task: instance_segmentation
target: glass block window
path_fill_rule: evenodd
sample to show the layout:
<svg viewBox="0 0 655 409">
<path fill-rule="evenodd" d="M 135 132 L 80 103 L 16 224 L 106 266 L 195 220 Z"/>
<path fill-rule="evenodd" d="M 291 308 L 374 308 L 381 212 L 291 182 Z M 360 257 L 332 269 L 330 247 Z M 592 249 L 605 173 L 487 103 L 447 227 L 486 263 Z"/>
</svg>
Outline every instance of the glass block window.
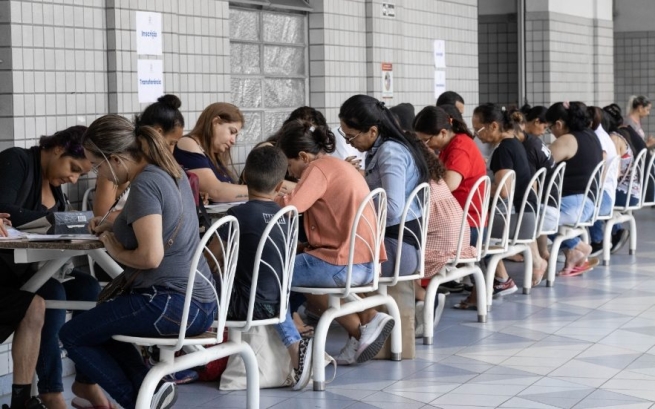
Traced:
<svg viewBox="0 0 655 409">
<path fill-rule="evenodd" d="M 246 122 L 239 144 L 244 145 L 252 145 L 266 138 L 279 129 L 282 123 L 294 109 L 307 104 L 308 97 L 307 26 L 307 18 L 305 14 L 245 8 L 230 7 L 231 90 L 232 102 L 240 108 L 246 117 Z"/>
</svg>

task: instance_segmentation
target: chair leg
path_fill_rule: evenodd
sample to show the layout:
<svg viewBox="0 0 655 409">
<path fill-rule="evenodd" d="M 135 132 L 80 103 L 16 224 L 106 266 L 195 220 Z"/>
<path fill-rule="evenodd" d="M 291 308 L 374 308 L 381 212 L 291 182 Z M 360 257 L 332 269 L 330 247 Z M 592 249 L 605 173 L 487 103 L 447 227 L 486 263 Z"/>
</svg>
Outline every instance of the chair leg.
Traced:
<svg viewBox="0 0 655 409">
<path fill-rule="evenodd" d="M 331 307 L 330 307 L 321 316 L 315 330 L 313 346 L 312 368 L 313 374 L 313 391 L 325 391 L 325 366 L 324 361 L 325 347 L 329 326 L 336 316 L 337 310 Z"/>
<path fill-rule="evenodd" d="M 434 318 L 435 301 L 437 294 L 437 289 L 441 282 L 440 277 L 433 277 L 430 282 L 426 290 L 426 294 L 424 310 L 424 324 L 423 345 L 432 345 L 433 341 L 434 325 Z"/>
<path fill-rule="evenodd" d="M 254 351 L 249 346 L 247 347 L 241 348 L 240 355 L 243 361 L 246 370 L 247 386 L 247 396 L 246 409 L 259 409 L 259 370 L 257 360 Z M 241 345 L 247 345 L 246 343 Z"/>
<path fill-rule="evenodd" d="M 434 317 L 433 328 L 437 327 L 440 321 L 442 314 L 444 310 L 445 306 L 446 295 L 442 293 L 438 293 L 440 294 L 437 294 L 437 305 L 436 309 L 434 313 Z"/>
<path fill-rule="evenodd" d="M 487 307 L 486 303 L 487 298 L 485 285 L 480 285 L 482 286 L 477 286 L 477 302 L 478 318 L 478 322 L 482 323 L 486 323 L 487 319 Z M 476 282 L 483 282 L 484 278 L 482 271 L 479 267 L 476 267 L 473 273 L 475 278 Z"/>
<path fill-rule="evenodd" d="M 532 253 L 529 246 L 525 245 L 524 249 L 521 254 L 523 254 L 524 260 L 524 275 L 523 294 L 529 294 L 532 287 L 533 273 L 533 266 Z"/>
<path fill-rule="evenodd" d="M 498 255 L 494 255 L 488 260 L 485 272 L 485 279 L 483 283 L 486 287 L 487 301 L 487 307 L 490 312 L 492 306 L 493 292 L 493 282 L 498 263 L 502 260 L 501 255 L 496 254 Z M 476 286 L 480 286 L 476 281 Z"/>
<path fill-rule="evenodd" d="M 553 286 L 556 274 L 557 262 L 557 258 L 561 244 L 564 240 L 561 235 L 557 235 L 552 244 L 548 266 L 547 287 L 551 287 Z"/>
<path fill-rule="evenodd" d="M 393 317 L 395 324 L 390 335 L 390 339 L 391 361 L 402 361 L 402 333 L 401 318 L 398 306 L 394 299 L 390 296 L 387 295 L 387 302 L 384 304 L 387 308 L 389 314 Z"/>
<path fill-rule="evenodd" d="M 602 259 L 604 267 L 610 265 L 610 254 L 612 243 L 612 227 L 616 224 L 614 219 L 608 219 L 605 224 L 603 243 L 603 254 Z"/>
<path fill-rule="evenodd" d="M 633 215 L 631 213 L 629 222 L 630 230 L 630 240 L 629 255 L 634 255 L 636 251 L 637 239 L 637 228 L 635 219 Z"/>
</svg>

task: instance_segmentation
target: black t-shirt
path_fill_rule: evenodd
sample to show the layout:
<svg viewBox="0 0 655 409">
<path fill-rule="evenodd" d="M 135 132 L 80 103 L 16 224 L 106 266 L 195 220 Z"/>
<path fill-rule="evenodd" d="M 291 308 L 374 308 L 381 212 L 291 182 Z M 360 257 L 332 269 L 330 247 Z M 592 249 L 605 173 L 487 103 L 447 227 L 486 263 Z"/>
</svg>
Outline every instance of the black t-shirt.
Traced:
<svg viewBox="0 0 655 409">
<path fill-rule="evenodd" d="M 251 200 L 243 204 L 229 209 L 227 214 L 235 216 L 239 223 L 240 234 L 239 241 L 239 253 L 233 291 L 240 293 L 239 301 L 248 302 L 253 274 L 254 261 L 259 243 L 263 233 L 269 221 L 281 208 L 277 203 L 271 201 Z M 280 291 L 278 281 L 282 281 L 281 277 L 283 266 L 278 252 L 273 244 L 274 241 L 281 252 L 284 247 L 284 240 L 282 230 L 275 228 L 271 230 L 270 236 L 273 242 L 269 240 L 262 251 L 262 261 L 260 265 L 256 295 L 256 301 L 261 303 L 280 304 Z M 275 271 L 276 277 L 273 272 L 264 262 L 268 263 Z M 287 223 L 283 217 L 279 222 L 280 224 Z"/>
<path fill-rule="evenodd" d="M 498 146 L 493 152 L 490 163 L 490 168 L 494 174 L 499 171 L 505 169 L 514 170 L 516 174 L 516 183 L 513 204 L 517 213 L 520 209 L 524 195 L 529 186 L 533 173 L 531 170 L 526 152 L 519 140 L 515 138 L 508 138 L 502 140 Z M 528 197 L 533 209 L 536 207 L 536 198 L 533 194 Z M 532 211 L 529 205 L 525 211 Z"/>
<path fill-rule="evenodd" d="M 549 174 L 554 168 L 554 162 L 550 150 L 539 137 L 530 134 L 524 133 L 525 137 L 523 143 L 527 156 L 532 175 L 538 170 L 542 168 L 546 168 Z"/>
</svg>

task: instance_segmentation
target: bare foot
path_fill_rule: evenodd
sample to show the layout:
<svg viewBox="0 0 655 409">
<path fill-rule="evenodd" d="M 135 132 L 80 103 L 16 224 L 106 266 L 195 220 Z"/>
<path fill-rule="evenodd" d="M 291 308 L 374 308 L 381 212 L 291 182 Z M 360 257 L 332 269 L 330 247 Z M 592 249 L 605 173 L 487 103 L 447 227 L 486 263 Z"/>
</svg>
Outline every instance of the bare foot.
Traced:
<svg viewBox="0 0 655 409">
<path fill-rule="evenodd" d="M 108 399 L 105 395 L 101 388 L 96 384 L 85 384 L 77 382 L 72 383 L 72 390 L 73 394 L 90 402 L 93 406 L 97 406 L 112 407 Z"/>
<path fill-rule="evenodd" d="M 524 260 L 524 258 L 522 254 L 518 254 L 504 258 L 507 260 L 514 262 L 523 262 Z"/>
<path fill-rule="evenodd" d="M 67 409 L 67 405 L 62 393 L 46 393 L 44 394 L 40 394 L 39 397 L 47 408 L 58 409 Z"/>
<path fill-rule="evenodd" d="M 542 259 L 540 265 L 541 263 L 541 265 L 537 267 L 533 266 L 532 282 L 532 286 L 534 287 L 538 285 L 539 285 L 542 280 L 548 266 L 548 262 L 544 259 Z"/>
<path fill-rule="evenodd" d="M 292 316 L 293 321 L 299 333 L 302 337 L 310 337 L 314 335 L 314 329 L 312 326 L 306 325 L 300 316 L 297 312 L 294 312 Z"/>
</svg>

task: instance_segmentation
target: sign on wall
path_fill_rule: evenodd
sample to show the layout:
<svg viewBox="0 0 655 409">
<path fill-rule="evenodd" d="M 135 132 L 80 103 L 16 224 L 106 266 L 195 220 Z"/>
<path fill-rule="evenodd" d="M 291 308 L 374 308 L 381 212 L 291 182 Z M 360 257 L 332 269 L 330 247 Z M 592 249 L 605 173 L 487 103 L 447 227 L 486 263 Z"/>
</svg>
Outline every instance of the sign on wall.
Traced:
<svg viewBox="0 0 655 409">
<path fill-rule="evenodd" d="M 139 103 L 147 103 L 156 102 L 158 98 L 164 94 L 163 77 L 163 64 L 162 60 L 138 60 L 137 80 L 138 82 L 138 97 Z"/>
<path fill-rule="evenodd" d="M 136 43 L 137 54 L 142 55 L 162 55 L 162 17 L 161 13 L 145 12 L 136 11 Z"/>
<path fill-rule="evenodd" d="M 382 77 L 381 75 L 382 83 L 382 98 L 393 98 L 393 70 L 392 63 L 382 63 L 381 66 Z"/>
<path fill-rule="evenodd" d="M 433 44 L 433 48 L 434 60 L 435 68 L 446 68 L 445 47 L 445 40 L 434 40 Z"/>
<path fill-rule="evenodd" d="M 382 3 L 382 16 L 385 17 L 391 18 L 395 18 L 396 14 L 395 9 L 395 5 L 392 3 L 391 3 L 386 2 Z"/>
<path fill-rule="evenodd" d="M 446 75 L 445 71 L 441 70 L 435 70 L 434 75 L 434 96 L 436 100 L 442 93 L 446 91 Z"/>
</svg>

